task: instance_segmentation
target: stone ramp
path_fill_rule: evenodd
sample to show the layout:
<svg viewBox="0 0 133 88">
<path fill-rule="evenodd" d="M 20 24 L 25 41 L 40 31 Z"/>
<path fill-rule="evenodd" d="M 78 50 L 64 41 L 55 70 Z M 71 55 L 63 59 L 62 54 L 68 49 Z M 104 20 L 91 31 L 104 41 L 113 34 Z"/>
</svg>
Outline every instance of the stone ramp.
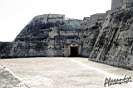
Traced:
<svg viewBox="0 0 133 88">
<path fill-rule="evenodd" d="M 7 68 L 3 66 L 0 65 L 0 88 L 31 88 L 29 87 L 19 79 L 17 79 L 19 78 L 15 76 L 12 71 L 11 71 Z"/>
</svg>

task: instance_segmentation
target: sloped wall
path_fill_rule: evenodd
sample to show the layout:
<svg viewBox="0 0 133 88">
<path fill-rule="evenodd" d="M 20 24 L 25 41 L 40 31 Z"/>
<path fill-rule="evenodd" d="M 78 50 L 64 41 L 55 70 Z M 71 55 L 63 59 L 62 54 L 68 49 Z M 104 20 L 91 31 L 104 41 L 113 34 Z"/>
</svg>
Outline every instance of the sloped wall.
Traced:
<svg viewBox="0 0 133 88">
<path fill-rule="evenodd" d="M 91 59 L 89 60 L 93 60 L 99 62 L 104 63 L 115 66 L 127 68 L 132 69 L 133 63 L 133 56 L 132 52 L 133 40 L 133 32 L 132 28 L 133 22 L 133 10 L 131 7 L 130 9 L 126 9 L 111 13 L 112 14 L 108 14 L 108 15 L 105 22 L 104 23 L 101 31 L 97 39 L 93 49 L 90 56 Z"/>
<path fill-rule="evenodd" d="M 102 14 L 95 14 L 89 17 L 85 17 L 81 25 L 82 33 L 81 37 L 82 45 L 82 50 L 81 48 L 82 52 L 81 50 L 82 56 L 89 57 L 90 54 L 94 45 L 99 34 L 102 27 L 104 20 L 105 22 L 106 14 L 104 13 L 100 13 Z"/>
<path fill-rule="evenodd" d="M 10 44 L 9 53 L 5 51 L 9 50 L 5 46 L 1 46 L 1 47 L 5 47 L 4 51 L 10 55 L 7 55 L 3 53 L 1 56 L 2 57 L 21 57 L 46 56 L 68 56 L 66 55 L 65 54 L 65 49 L 66 51 L 65 45 L 77 44 L 81 44 L 80 40 L 81 34 L 81 27 L 80 25 L 82 20 L 75 19 L 71 19 L 65 20 L 64 15 L 56 14 L 43 14 L 45 15 L 40 15 L 33 18 L 31 22 L 27 25 L 26 26 L 17 36 L 14 41 Z M 4 43 L 2 44 L 4 45 Z"/>
</svg>

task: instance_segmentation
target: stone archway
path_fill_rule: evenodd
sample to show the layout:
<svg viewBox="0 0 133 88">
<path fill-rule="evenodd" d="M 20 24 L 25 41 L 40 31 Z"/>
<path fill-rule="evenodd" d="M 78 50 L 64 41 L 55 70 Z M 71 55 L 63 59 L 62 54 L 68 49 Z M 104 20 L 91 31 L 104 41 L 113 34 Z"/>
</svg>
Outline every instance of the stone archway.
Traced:
<svg viewBox="0 0 133 88">
<path fill-rule="evenodd" d="M 79 55 L 79 45 L 77 44 L 71 44 L 70 47 L 69 51 L 70 53 L 70 57 L 78 57 Z"/>
<path fill-rule="evenodd" d="M 76 43 L 72 44 L 68 44 L 64 45 L 64 56 L 69 57 L 76 57 L 80 56 L 80 54 L 81 46 L 78 44 L 74 44 Z"/>
</svg>

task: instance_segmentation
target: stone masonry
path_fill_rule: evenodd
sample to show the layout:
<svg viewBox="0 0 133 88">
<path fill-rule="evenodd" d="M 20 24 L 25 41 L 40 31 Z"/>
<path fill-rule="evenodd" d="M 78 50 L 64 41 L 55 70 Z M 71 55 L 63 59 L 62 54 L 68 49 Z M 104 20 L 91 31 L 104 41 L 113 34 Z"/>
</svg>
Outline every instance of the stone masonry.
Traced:
<svg viewBox="0 0 133 88">
<path fill-rule="evenodd" d="M 133 29 L 133 0 L 112 0 L 112 9 L 107 11 L 106 13 L 99 13 L 89 16 L 91 17 L 86 17 L 85 16 L 83 20 L 73 19 L 67 19 L 66 20 L 65 15 L 59 14 L 46 14 L 37 16 L 33 18 L 17 36 L 13 42 L 0 42 L 0 57 L 2 58 L 13 57 L 30 57 L 51 56 L 64 56 L 62 57 L 76 56 L 74 57 L 80 56 L 89 58 L 89 60 L 95 61 L 106 64 L 125 68 L 132 69 L 133 69 Z"/>
</svg>

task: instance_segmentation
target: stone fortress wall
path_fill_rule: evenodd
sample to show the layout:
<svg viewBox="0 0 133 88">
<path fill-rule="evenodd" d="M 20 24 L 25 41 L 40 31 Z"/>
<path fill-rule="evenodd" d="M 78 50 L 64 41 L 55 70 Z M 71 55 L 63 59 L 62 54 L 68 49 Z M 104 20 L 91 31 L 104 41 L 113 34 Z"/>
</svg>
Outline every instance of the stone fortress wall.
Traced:
<svg viewBox="0 0 133 88">
<path fill-rule="evenodd" d="M 132 69 L 133 69 L 133 29 L 132 31 L 133 25 L 133 13 L 132 2 L 133 0 L 112 0 L 112 9 L 110 10 L 105 13 L 99 13 L 89 16 L 91 17 L 86 17 L 82 20 L 74 19 L 67 19 L 66 20 L 65 15 L 59 14 L 47 14 L 41 15 L 34 17 L 30 23 L 26 25 L 26 26 L 18 35 L 13 42 L 0 42 L 0 56 L 1 58 L 6 57 L 18 57 L 49 56 L 66 56 L 66 57 L 70 56 L 74 54 L 78 56 L 88 57 L 90 61 L 91 60 L 106 64 L 125 68 Z"/>
<path fill-rule="evenodd" d="M 49 13 L 47 17 L 45 13 L 44 15 L 38 16 L 34 18 L 33 19 L 22 31 L 17 37 L 15 40 L 15 43 L 22 42 L 26 43 L 26 45 L 29 44 L 29 46 L 27 46 L 27 52 L 28 53 L 24 53 L 25 56 L 29 56 L 28 52 L 32 56 L 65 56 L 69 56 L 70 50 L 69 51 L 70 45 L 75 44 L 80 44 L 80 35 L 81 31 L 80 26 L 81 20 L 74 19 L 70 19 L 66 20 L 64 19 L 64 15 L 58 14 L 50 14 Z M 21 52 L 23 51 L 16 49 L 18 50 L 15 50 L 10 52 L 15 52 L 14 55 L 10 55 L 13 56 L 17 56 L 16 52 L 20 53 L 23 56 Z M 19 48 L 19 44 L 18 46 L 14 46 L 18 48 Z M 33 28 L 28 28 L 31 27 Z M 25 49 L 24 51 L 25 52 Z"/>
<path fill-rule="evenodd" d="M 133 0 L 112 0 L 112 4 L 111 9 L 112 10 L 123 8 L 131 7 L 133 2 Z"/>
</svg>

